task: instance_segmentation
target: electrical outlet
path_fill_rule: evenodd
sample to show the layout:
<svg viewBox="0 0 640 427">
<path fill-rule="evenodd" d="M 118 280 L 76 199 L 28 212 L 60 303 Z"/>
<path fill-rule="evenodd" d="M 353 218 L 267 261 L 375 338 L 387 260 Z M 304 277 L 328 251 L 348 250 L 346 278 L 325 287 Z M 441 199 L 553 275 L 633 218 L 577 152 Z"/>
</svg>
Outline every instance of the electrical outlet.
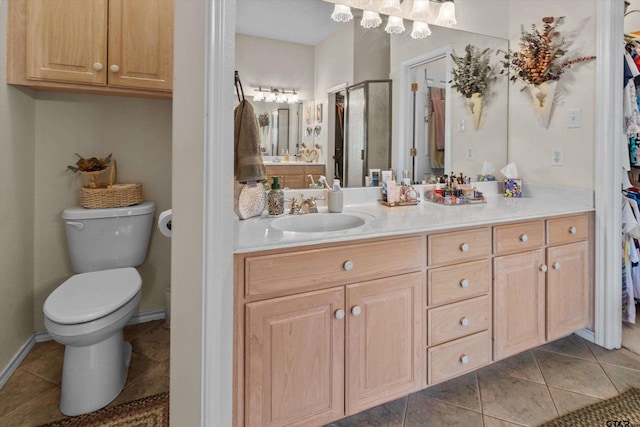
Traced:
<svg viewBox="0 0 640 427">
<path fill-rule="evenodd" d="M 466 128 L 466 122 L 464 119 L 460 119 L 459 121 L 458 119 L 458 124 L 457 128 L 459 132 L 465 132 Z"/>
<path fill-rule="evenodd" d="M 466 154 L 466 159 L 469 160 L 473 160 L 474 156 L 473 148 L 471 147 L 467 147 Z"/>
<path fill-rule="evenodd" d="M 551 151 L 551 165 L 556 166 L 563 166 L 563 149 L 561 148 L 553 148 Z"/>
<path fill-rule="evenodd" d="M 567 128 L 580 128 L 581 126 L 581 109 L 577 108 L 578 109 L 568 109 L 567 112 Z"/>
</svg>

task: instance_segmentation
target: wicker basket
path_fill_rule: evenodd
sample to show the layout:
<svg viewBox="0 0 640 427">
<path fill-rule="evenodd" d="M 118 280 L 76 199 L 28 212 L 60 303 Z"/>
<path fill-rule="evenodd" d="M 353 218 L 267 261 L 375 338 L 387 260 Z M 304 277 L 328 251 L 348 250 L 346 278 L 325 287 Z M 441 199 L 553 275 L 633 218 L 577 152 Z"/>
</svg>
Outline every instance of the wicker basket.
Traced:
<svg viewBox="0 0 640 427">
<path fill-rule="evenodd" d="M 114 159 L 111 166 L 109 181 L 109 186 L 102 188 L 81 188 L 81 199 L 80 203 L 82 207 L 92 209 L 107 208 L 124 207 L 134 205 L 143 201 L 142 184 L 114 184 L 116 172 L 116 165 Z"/>
</svg>

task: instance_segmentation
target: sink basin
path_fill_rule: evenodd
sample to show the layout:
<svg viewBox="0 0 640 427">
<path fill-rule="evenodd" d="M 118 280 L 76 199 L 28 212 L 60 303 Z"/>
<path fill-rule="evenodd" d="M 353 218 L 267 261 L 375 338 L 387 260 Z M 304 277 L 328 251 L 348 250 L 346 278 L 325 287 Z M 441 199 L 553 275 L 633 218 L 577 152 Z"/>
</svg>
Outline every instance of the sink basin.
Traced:
<svg viewBox="0 0 640 427">
<path fill-rule="evenodd" d="M 276 229 L 282 231 L 310 233 L 317 232 L 330 232 L 346 230 L 356 228 L 362 226 L 373 217 L 369 215 L 360 213 L 313 213 L 302 215 L 292 215 L 279 218 L 272 221 L 271 226 Z"/>
</svg>

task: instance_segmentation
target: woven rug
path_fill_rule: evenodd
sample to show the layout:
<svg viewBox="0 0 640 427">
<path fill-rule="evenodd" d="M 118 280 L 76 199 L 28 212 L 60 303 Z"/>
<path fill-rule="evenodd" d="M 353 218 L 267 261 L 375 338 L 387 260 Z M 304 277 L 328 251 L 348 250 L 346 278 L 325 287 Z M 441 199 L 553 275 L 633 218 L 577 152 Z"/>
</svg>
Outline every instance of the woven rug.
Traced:
<svg viewBox="0 0 640 427">
<path fill-rule="evenodd" d="M 590 405 L 572 412 L 542 425 L 541 427 L 582 427 L 615 426 L 631 426 L 640 424 L 640 389 L 633 388 L 613 398 Z"/>
<path fill-rule="evenodd" d="M 114 407 L 102 409 L 98 411 L 64 419 L 41 426 L 42 427 L 143 427 L 169 427 L 169 393 L 165 392 L 152 396 L 125 403 Z"/>
</svg>

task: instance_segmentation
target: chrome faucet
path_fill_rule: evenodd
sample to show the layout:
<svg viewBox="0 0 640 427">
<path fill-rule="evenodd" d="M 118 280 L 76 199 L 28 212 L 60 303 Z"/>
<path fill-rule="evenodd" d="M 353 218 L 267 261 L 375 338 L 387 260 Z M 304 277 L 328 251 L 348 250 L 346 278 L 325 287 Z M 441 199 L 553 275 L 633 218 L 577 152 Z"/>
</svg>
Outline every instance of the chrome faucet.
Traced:
<svg viewBox="0 0 640 427">
<path fill-rule="evenodd" d="M 319 197 L 311 196 L 306 198 L 301 193 L 299 202 L 295 197 L 287 201 L 291 202 L 291 207 L 289 213 L 292 215 L 299 215 L 311 213 L 318 213 L 317 207 L 316 200 L 323 200 L 325 197 Z"/>
</svg>

